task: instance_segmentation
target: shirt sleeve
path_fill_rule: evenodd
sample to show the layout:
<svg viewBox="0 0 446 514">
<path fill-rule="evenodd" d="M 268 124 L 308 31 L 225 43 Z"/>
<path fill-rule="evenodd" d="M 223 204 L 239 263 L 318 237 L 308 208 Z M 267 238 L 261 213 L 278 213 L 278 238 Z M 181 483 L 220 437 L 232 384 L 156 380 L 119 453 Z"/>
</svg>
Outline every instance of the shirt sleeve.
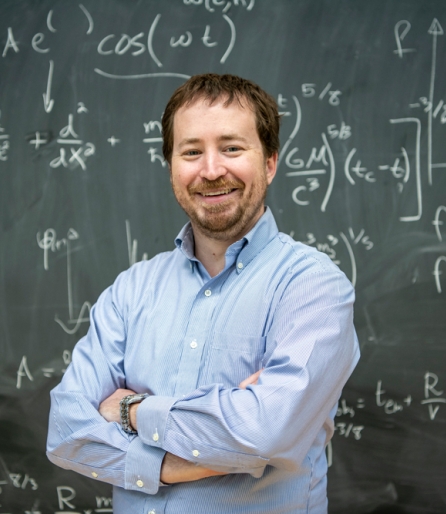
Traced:
<svg viewBox="0 0 446 514">
<path fill-rule="evenodd" d="M 100 296 L 90 315 L 90 327 L 87 335 L 77 343 L 73 352 L 73 358 L 61 382 L 51 393 L 51 405 L 47 446 L 47 455 L 50 461 L 63 468 L 72 470 L 89 477 L 127 489 L 153 494 L 158 491 L 160 470 L 165 451 L 145 445 L 139 437 L 125 433 L 118 423 L 106 421 L 98 412 L 99 404 L 119 388 L 126 388 L 123 360 L 126 338 L 126 286 L 128 273 L 123 273 L 117 279 L 115 283 Z"/>
<path fill-rule="evenodd" d="M 249 473 L 255 477 L 261 477 L 267 464 L 296 473 L 327 421 L 331 424 L 326 431 L 331 437 L 333 412 L 343 387 L 359 359 L 358 343 L 353 324 L 354 289 L 342 272 L 329 270 L 290 278 L 273 313 L 273 320 L 267 334 L 268 347 L 274 349 L 266 358 L 265 366 L 257 385 L 249 386 L 244 390 L 237 387 L 226 388 L 219 384 L 211 384 L 199 388 L 180 400 L 168 397 L 149 397 L 138 407 L 137 416 L 139 435 L 144 443 L 167 451 L 208 468 L 229 473 Z"/>
</svg>

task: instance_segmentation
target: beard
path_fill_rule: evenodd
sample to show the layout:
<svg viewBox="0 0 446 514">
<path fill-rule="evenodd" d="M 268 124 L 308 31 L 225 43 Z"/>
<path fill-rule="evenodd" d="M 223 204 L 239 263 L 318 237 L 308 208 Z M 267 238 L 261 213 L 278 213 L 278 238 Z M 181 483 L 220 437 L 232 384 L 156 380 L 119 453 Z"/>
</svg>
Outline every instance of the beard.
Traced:
<svg viewBox="0 0 446 514">
<path fill-rule="evenodd" d="M 193 228 L 200 230 L 206 237 L 222 241 L 235 240 L 246 234 L 254 225 L 263 212 L 263 207 L 268 185 L 265 171 L 252 184 L 251 190 L 247 191 L 244 183 L 237 179 L 227 180 L 221 177 L 215 180 L 202 179 L 201 184 L 188 186 L 187 193 L 181 191 L 172 183 L 174 193 L 179 204 L 190 218 Z M 201 203 L 196 206 L 195 199 L 197 194 L 224 189 L 232 190 L 236 189 L 238 198 L 231 198 L 213 205 Z"/>
</svg>

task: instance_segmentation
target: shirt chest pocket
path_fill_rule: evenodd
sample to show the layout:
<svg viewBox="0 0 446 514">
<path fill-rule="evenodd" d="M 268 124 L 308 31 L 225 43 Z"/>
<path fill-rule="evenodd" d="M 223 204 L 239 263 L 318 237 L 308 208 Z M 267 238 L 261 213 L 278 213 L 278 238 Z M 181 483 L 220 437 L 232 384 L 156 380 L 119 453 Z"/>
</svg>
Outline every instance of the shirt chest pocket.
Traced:
<svg viewBox="0 0 446 514">
<path fill-rule="evenodd" d="M 236 387 L 245 379 L 263 367 L 262 362 L 265 351 L 266 338 L 257 336 L 242 336 L 237 334 L 224 332 L 218 332 L 213 334 L 212 340 L 208 350 L 205 369 L 202 384 L 221 383 L 226 387 Z"/>
</svg>

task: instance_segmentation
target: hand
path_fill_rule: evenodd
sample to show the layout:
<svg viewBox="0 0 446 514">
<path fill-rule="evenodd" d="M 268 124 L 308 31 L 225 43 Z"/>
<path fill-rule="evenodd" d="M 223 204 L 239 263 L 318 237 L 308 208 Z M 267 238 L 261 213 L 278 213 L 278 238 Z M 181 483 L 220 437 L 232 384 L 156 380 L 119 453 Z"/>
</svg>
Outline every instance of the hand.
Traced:
<svg viewBox="0 0 446 514">
<path fill-rule="evenodd" d="M 238 387 L 245 390 L 248 385 L 256 385 L 258 381 L 258 379 L 263 369 L 261 369 L 244 380 L 240 383 Z"/>
<path fill-rule="evenodd" d="M 107 421 L 112 422 L 121 422 L 120 411 L 120 400 L 127 395 L 136 394 L 134 391 L 126 389 L 117 389 L 114 393 L 103 401 L 100 405 L 98 411 Z"/>
</svg>

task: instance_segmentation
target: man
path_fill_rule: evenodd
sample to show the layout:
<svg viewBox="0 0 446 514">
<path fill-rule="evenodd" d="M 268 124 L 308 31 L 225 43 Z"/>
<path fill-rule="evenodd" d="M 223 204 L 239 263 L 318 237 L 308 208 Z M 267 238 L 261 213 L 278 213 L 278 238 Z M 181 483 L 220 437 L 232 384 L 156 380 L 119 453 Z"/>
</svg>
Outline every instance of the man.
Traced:
<svg viewBox="0 0 446 514">
<path fill-rule="evenodd" d="M 175 241 L 176 249 L 130 267 L 100 297 L 92 311 L 90 331 L 74 348 L 73 359 L 60 385 L 53 390 L 47 455 L 53 463 L 114 485 L 114 512 L 119 514 L 224 513 L 325 513 L 327 509 L 325 447 L 333 433 L 333 420 L 341 390 L 360 356 L 353 326 L 353 290 L 351 284 L 327 256 L 278 232 L 271 211 L 264 206 L 266 191 L 276 173 L 279 142 L 279 117 L 274 99 L 250 81 L 228 75 L 207 74 L 193 77 L 174 93 L 163 115 L 164 156 L 170 167 L 171 182 L 177 200 L 190 219 Z"/>
</svg>

